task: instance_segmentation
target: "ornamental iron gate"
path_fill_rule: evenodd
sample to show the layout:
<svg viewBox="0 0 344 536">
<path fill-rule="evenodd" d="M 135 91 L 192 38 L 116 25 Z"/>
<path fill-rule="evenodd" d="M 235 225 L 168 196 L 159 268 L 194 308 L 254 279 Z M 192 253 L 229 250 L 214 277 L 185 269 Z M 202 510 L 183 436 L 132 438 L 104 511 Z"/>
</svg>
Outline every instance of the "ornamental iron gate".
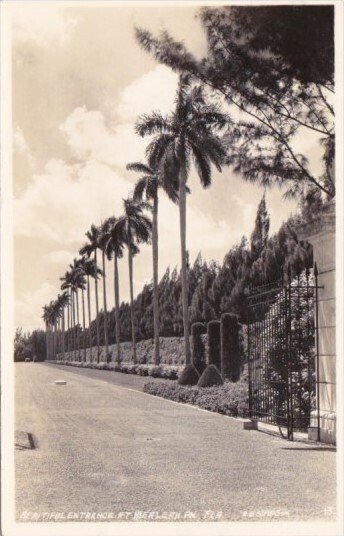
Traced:
<svg viewBox="0 0 344 536">
<path fill-rule="evenodd" d="M 312 270 L 307 269 L 300 275 L 292 279 L 289 273 L 286 281 L 277 281 L 251 289 L 248 299 L 248 366 L 249 388 L 249 409 L 251 419 L 278 426 L 282 437 L 293 441 L 293 431 L 306 431 L 310 425 L 311 412 L 317 408 L 319 434 L 319 404 L 316 398 L 318 391 L 318 351 L 317 320 L 318 316 L 317 295 L 317 266 Z"/>
</svg>

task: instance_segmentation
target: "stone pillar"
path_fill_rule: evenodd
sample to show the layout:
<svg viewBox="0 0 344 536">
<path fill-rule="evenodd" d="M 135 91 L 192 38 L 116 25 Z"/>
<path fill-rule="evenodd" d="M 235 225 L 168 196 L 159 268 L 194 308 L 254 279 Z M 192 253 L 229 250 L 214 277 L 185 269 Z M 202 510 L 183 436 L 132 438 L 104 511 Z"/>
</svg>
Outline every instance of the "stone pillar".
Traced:
<svg viewBox="0 0 344 536">
<path fill-rule="evenodd" d="M 319 356 L 318 385 L 317 400 L 319 400 L 319 407 L 313 413 L 311 417 L 311 425 L 308 436 L 312 439 L 318 439 L 317 433 L 318 429 L 318 409 L 320 417 L 320 440 L 329 443 L 335 443 L 336 436 L 336 315 L 335 298 L 336 294 L 335 283 L 335 204 L 333 199 L 323 207 L 323 211 L 308 222 L 297 229 L 298 239 L 308 241 L 313 247 L 313 256 L 318 272 L 318 293 L 318 328 Z"/>
</svg>

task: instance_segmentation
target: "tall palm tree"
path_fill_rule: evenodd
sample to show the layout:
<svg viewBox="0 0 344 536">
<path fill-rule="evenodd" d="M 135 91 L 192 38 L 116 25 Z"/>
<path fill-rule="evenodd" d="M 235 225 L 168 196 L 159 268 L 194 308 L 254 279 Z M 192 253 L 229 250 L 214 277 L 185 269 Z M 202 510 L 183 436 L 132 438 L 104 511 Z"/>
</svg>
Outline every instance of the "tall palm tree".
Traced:
<svg viewBox="0 0 344 536">
<path fill-rule="evenodd" d="M 158 170 L 146 164 L 136 162 L 126 165 L 127 169 L 134 171 L 142 175 L 136 184 L 133 195 L 134 201 L 142 201 L 144 197 L 148 201 L 152 201 L 153 208 L 152 213 L 152 246 L 153 268 L 153 307 L 154 329 L 154 361 L 157 366 L 160 362 L 159 349 L 159 314 L 158 291 L 158 189 L 162 188 L 173 202 L 178 202 L 178 192 L 172 183 L 166 180 L 164 176 L 160 174 Z"/>
<path fill-rule="evenodd" d="M 151 220 L 142 212 L 149 207 L 144 202 L 139 203 L 129 198 L 124 201 L 124 213 L 117 221 L 114 226 L 126 245 L 128 250 L 129 277 L 130 287 L 131 317 L 132 339 L 133 362 L 137 363 L 136 354 L 136 341 L 133 287 L 133 256 L 139 252 L 138 243 L 149 243 L 152 227 Z"/>
<path fill-rule="evenodd" d="M 59 315 L 59 311 L 58 302 L 59 301 L 55 300 L 51 301 L 49 305 L 50 323 L 52 327 L 52 357 L 55 361 L 56 360 L 57 350 L 57 341 L 58 337 L 57 328 L 57 323 Z"/>
<path fill-rule="evenodd" d="M 175 111 L 164 117 L 158 112 L 142 116 L 136 124 L 136 131 L 140 136 L 155 135 L 147 148 L 147 156 L 152 167 L 159 169 L 166 182 L 170 182 L 179 189 L 180 240 L 181 248 L 182 295 L 186 364 L 191 364 L 189 332 L 187 267 L 186 233 L 186 205 L 187 181 L 192 159 L 203 187 L 208 187 L 211 183 L 211 167 L 212 163 L 220 172 L 225 161 L 226 151 L 224 144 L 219 136 L 215 132 L 225 127 L 228 123 L 228 119 L 216 106 L 206 103 L 202 87 L 191 87 L 188 79 L 184 76 L 180 78 L 176 99 Z"/>
<path fill-rule="evenodd" d="M 66 306 L 68 311 L 70 299 L 69 295 L 67 291 L 64 291 L 59 297 L 58 299 L 61 312 L 62 324 L 62 348 L 61 348 L 63 356 L 63 360 L 65 360 L 65 310 Z"/>
<path fill-rule="evenodd" d="M 56 302 L 57 314 L 58 314 L 59 334 L 60 332 L 59 341 L 59 353 L 63 353 L 63 360 L 65 360 L 65 319 L 64 312 L 65 308 L 69 303 L 69 296 L 66 290 L 63 293 L 58 295 Z"/>
<path fill-rule="evenodd" d="M 84 291 L 86 282 L 83 272 L 82 267 L 82 258 L 78 259 L 74 258 L 73 263 L 74 264 L 70 264 L 71 275 L 72 283 L 71 289 L 75 296 L 76 312 L 76 318 L 77 322 L 76 329 L 76 335 L 77 347 L 78 361 L 81 361 L 80 348 L 80 326 L 79 303 L 79 290 Z"/>
<path fill-rule="evenodd" d="M 88 327 L 89 343 L 90 351 L 91 353 L 92 345 L 91 322 L 91 311 L 90 290 L 90 278 L 97 279 L 102 273 L 101 269 L 97 268 L 96 264 L 94 259 L 88 259 L 87 257 L 83 257 L 82 269 L 87 281 L 87 294 L 88 316 Z"/>
<path fill-rule="evenodd" d="M 86 289 L 86 282 L 84 268 L 84 261 L 86 260 L 82 257 L 78 259 L 74 259 L 73 267 L 74 267 L 73 273 L 77 302 L 77 307 L 78 325 L 79 323 L 78 300 L 78 291 L 81 290 L 82 304 L 82 325 L 83 341 L 83 345 L 84 355 L 83 360 L 86 361 L 86 349 L 85 326 L 85 309 L 84 292 Z M 79 348 L 79 361 L 80 359 L 80 346 Z"/>
<path fill-rule="evenodd" d="M 105 352 L 106 362 L 108 363 L 110 360 L 108 344 L 108 326 L 107 309 L 106 286 L 106 262 L 105 264 L 106 256 L 110 261 L 112 257 L 112 253 L 108 246 L 109 231 L 112 225 L 112 220 L 113 219 L 109 218 L 104 221 L 100 227 L 99 234 L 99 247 L 102 253 L 102 261 L 103 283 L 103 295 L 104 317 L 104 332 Z"/>
<path fill-rule="evenodd" d="M 73 346 L 73 313 L 72 306 L 73 308 L 72 297 L 72 289 L 71 291 L 72 283 L 72 275 L 70 271 L 66 271 L 64 276 L 59 279 L 62 281 L 61 290 L 65 290 L 68 294 L 67 317 L 67 354 L 71 354 Z"/>
<path fill-rule="evenodd" d="M 46 304 L 43 308 L 43 313 L 42 317 L 45 323 L 46 335 L 46 359 L 50 361 L 52 353 L 51 346 L 51 306 Z"/>
<path fill-rule="evenodd" d="M 97 250 L 99 246 L 99 229 L 92 223 L 90 230 L 86 232 L 86 236 L 90 243 L 86 244 L 80 249 L 79 254 L 88 258 L 90 257 L 93 252 L 94 256 L 94 262 L 97 270 Z M 98 279 L 96 276 L 95 280 L 95 287 L 96 309 L 96 321 L 97 343 L 97 361 L 99 364 L 100 356 L 100 341 L 99 318 L 99 310 L 98 287 Z"/>
<path fill-rule="evenodd" d="M 120 328 L 119 309 L 120 305 L 119 300 L 119 284 L 118 263 L 118 259 L 123 257 L 123 253 L 124 245 L 123 238 L 121 235 L 121 229 L 116 224 L 118 220 L 115 216 L 108 218 L 106 227 L 104 227 L 101 240 L 102 247 L 108 260 L 114 259 L 114 281 L 115 315 L 116 343 L 117 356 L 116 357 L 117 363 L 121 361 L 120 354 Z"/>
</svg>

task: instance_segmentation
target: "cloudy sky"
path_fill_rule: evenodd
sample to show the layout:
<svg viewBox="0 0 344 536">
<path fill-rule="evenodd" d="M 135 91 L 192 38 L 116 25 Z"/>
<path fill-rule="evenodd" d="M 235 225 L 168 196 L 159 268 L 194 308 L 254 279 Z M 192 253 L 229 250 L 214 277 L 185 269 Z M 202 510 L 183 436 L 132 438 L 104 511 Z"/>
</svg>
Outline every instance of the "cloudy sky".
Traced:
<svg viewBox="0 0 344 536">
<path fill-rule="evenodd" d="M 41 325 L 41 307 L 56 296 L 60 285 L 59 278 L 85 241 L 84 235 L 92 223 L 98 224 L 109 215 L 121 213 L 122 200 L 132 189 L 136 179 L 135 174 L 125 171 L 126 163 L 143 159 L 146 142 L 134 135 L 133 126 L 138 115 L 157 109 L 165 113 L 173 107 L 177 78 L 169 69 L 158 64 L 137 45 L 134 36 L 134 25 L 142 26 L 156 32 L 166 27 L 176 38 L 183 39 L 194 53 L 200 56 L 205 52 L 205 41 L 194 7 L 120 7 L 113 4 L 93 6 L 63 7 L 55 3 L 42 3 L 35 7 L 21 3 L 11 9 L 13 41 L 13 160 L 16 325 L 29 330 Z M 188 197 L 187 239 L 192 261 L 201 249 L 204 258 L 221 261 L 231 245 L 252 231 L 257 205 L 263 192 L 225 169 L 222 174 L 214 173 L 212 187 L 206 191 L 202 189 L 192 169 L 190 177 L 192 195 Z M 179 229 L 177 208 L 162 196 L 160 206 L 160 276 L 168 265 L 173 267 L 179 263 Z M 295 207 L 282 199 L 279 190 L 273 190 L 266 195 L 274 232 Z M 135 260 L 134 273 L 136 293 L 151 279 L 151 248 L 145 245 Z M 121 299 L 127 299 L 129 292 L 127 263 L 125 257 L 120 264 L 120 285 Z M 113 305 L 112 271 L 108 279 L 110 307 Z M 310 140 L 309 151 L 315 150 Z"/>
</svg>

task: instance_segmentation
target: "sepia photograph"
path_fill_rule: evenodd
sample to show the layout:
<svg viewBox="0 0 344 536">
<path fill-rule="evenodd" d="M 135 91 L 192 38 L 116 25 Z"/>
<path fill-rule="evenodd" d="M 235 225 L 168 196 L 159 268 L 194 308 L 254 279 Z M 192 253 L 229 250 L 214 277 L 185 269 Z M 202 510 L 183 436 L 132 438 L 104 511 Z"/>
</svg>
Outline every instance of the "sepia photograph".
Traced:
<svg viewBox="0 0 344 536">
<path fill-rule="evenodd" d="M 341 1 L 124 2 L 4 0 L 1 4 L 1 530 L 4 536 L 171 534 L 217 536 L 260 534 L 342 536 L 343 532 L 343 361 L 343 5 Z"/>
</svg>

